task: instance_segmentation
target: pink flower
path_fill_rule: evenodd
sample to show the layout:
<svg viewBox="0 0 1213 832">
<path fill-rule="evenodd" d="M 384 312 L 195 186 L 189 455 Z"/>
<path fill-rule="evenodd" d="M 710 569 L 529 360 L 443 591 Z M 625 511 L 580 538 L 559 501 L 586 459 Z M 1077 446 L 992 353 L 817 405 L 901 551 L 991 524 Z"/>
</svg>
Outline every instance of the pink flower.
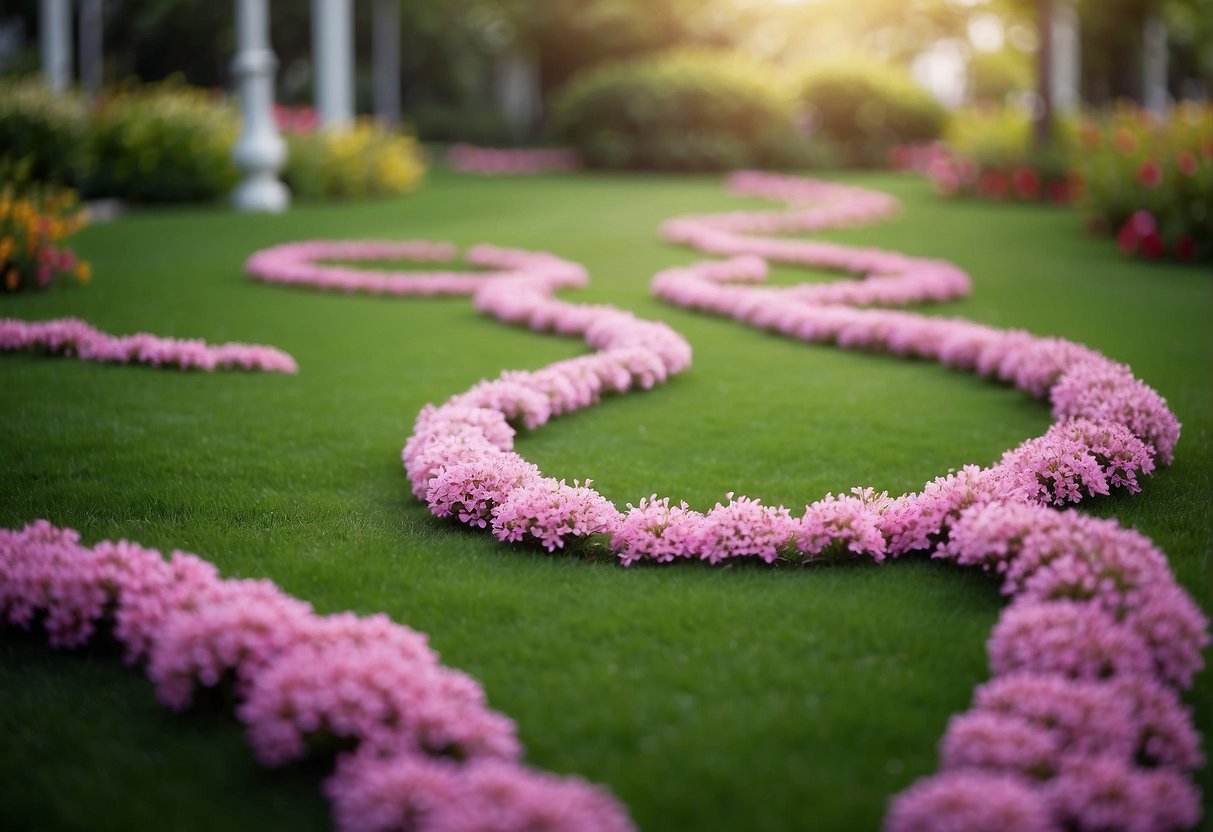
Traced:
<svg viewBox="0 0 1213 832">
<path fill-rule="evenodd" d="M 1044 796 L 1022 779 L 1014 776 L 977 772 L 951 772 L 920 780 L 893 800 L 884 823 L 885 832 L 1043 832 L 1061 832 L 1061 827 L 1053 822 Z"/>
</svg>

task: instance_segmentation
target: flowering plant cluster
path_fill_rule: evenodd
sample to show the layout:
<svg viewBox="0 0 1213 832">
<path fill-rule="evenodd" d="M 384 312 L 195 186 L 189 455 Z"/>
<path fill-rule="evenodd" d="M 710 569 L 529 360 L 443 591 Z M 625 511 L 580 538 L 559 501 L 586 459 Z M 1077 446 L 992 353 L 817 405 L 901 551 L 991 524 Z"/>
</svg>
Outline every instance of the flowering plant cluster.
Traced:
<svg viewBox="0 0 1213 832">
<path fill-rule="evenodd" d="M 419 186 L 425 171 L 424 153 L 414 136 L 383 126 L 371 119 L 359 119 L 348 129 L 339 131 L 303 129 L 310 121 L 304 111 L 296 116 L 290 130 L 285 131 L 289 151 L 283 178 L 296 196 L 311 198 L 336 198 L 397 195 L 411 192 Z"/>
<path fill-rule="evenodd" d="M 0 281 L 5 292 L 47 288 L 57 281 L 84 284 L 91 279 L 91 265 L 78 257 L 66 243 L 67 239 L 86 223 L 86 214 L 79 209 L 75 193 L 66 189 L 47 186 L 24 186 L 19 189 L 12 183 L 6 183 L 0 190 Z"/>
<path fill-rule="evenodd" d="M 297 364 L 289 354 L 269 346 L 232 343 L 213 345 L 199 339 L 166 338 L 143 333 L 127 336 L 114 336 L 99 330 L 76 318 L 61 318 L 40 322 L 29 322 L 12 319 L 0 319 L 0 352 L 33 351 L 104 363 L 138 363 L 156 367 L 167 366 L 208 371 L 237 368 L 297 374 Z"/>
<path fill-rule="evenodd" d="M 421 412 L 402 455 L 413 492 L 437 515 L 488 531 L 504 542 L 529 541 L 554 552 L 579 538 L 600 534 L 624 564 L 694 559 L 715 563 L 741 558 L 808 562 L 839 557 L 881 560 L 917 551 L 996 572 L 1014 599 L 989 641 L 993 682 L 978 692 L 978 704 L 943 741 L 943 772 L 897 798 L 887 819 L 890 829 L 1117 828 L 1162 830 L 1189 827 L 1199 814 L 1199 799 L 1185 773 L 1200 763 L 1190 719 L 1176 695 L 1201 667 L 1208 622 L 1171 575 L 1163 554 L 1135 532 L 1057 509 L 1118 488 L 1134 492 L 1156 465 L 1170 463 L 1181 426 L 1162 398 L 1123 366 L 1082 345 L 964 321 L 861 307 L 944 300 L 968 293 L 969 277 L 950 263 L 883 251 L 759 235 L 861 224 L 896 214 L 895 200 L 856 188 L 757 173 L 739 173 L 729 180 L 734 193 L 784 201 L 795 207 L 783 212 L 738 212 L 671 219 L 661 228 L 665 239 L 728 258 L 666 270 L 654 278 L 653 291 L 669 302 L 722 315 L 791 337 L 938 361 L 1008 383 L 1051 402 L 1056 423 L 1042 436 L 1025 442 L 988 467 L 969 466 L 897 498 L 865 488 L 815 501 L 799 512 L 732 495 L 705 514 L 655 494 L 621 512 L 589 485 L 550 479 L 513 450 L 515 424 L 530 429 L 614 393 L 650 386 L 689 366 L 690 347 L 675 331 L 610 307 L 574 304 L 554 298 L 555 288 L 585 281 L 573 263 L 562 276 L 552 256 L 513 251 L 517 268 L 465 286 L 477 309 L 507 323 L 584 338 L 596 353 L 529 372 L 509 371 Z M 769 260 L 867 275 L 866 280 L 781 288 L 761 286 Z M 339 244 L 312 243 L 296 281 L 343 288 L 339 270 L 316 265 L 318 258 L 344 256 Z M 1118 722 L 1120 741 L 1108 738 L 1090 703 L 1114 699 L 1128 716 Z M 1030 690 L 1041 711 L 1005 712 L 994 702 L 1017 701 L 1006 690 Z M 422 274 L 414 291 L 432 291 Z"/>
<path fill-rule="evenodd" d="M 338 828 L 344 832 L 530 832 L 623 832 L 633 829 L 625 809 L 604 791 L 576 778 L 560 778 L 525 768 L 513 722 L 487 707 L 483 690 L 472 678 L 442 665 L 423 635 L 379 615 L 362 618 L 349 613 L 321 616 L 268 581 L 221 579 L 211 563 L 178 551 L 166 560 L 161 553 L 123 540 L 83 547 L 77 533 L 39 520 L 18 531 L 0 530 L 0 621 L 27 629 L 41 624 L 54 647 L 73 648 L 109 634 L 123 647 L 126 663 L 143 665 L 161 703 L 176 711 L 188 707 L 198 689 L 219 687 L 231 692 L 255 757 L 269 767 L 316 755 L 316 739 L 333 738 L 345 749 L 325 787 Z"/>
<path fill-rule="evenodd" d="M 575 170 L 581 167 L 580 157 L 574 150 L 562 148 L 497 148 L 481 147 L 464 143 L 454 144 L 446 153 L 447 164 L 454 170 L 465 173 L 485 175 L 536 175 L 540 173 Z"/>
<path fill-rule="evenodd" d="M 1163 121 L 1144 111 L 1123 106 L 1103 120 L 1085 123 L 1080 133 L 1081 152 L 1075 155 L 1076 168 L 1088 184 L 1081 206 L 1094 230 L 1116 234 L 1118 245 L 1126 254 L 1151 259 L 1169 258 L 1184 261 L 1213 259 L 1213 106 L 1189 103 L 1177 105 Z"/>
<path fill-rule="evenodd" d="M 1057 204 L 1071 203 L 1081 193 L 1083 179 L 1071 172 L 1069 163 L 1075 126 L 1070 120 L 1060 120 L 1056 126 L 1053 149 L 1049 151 L 1032 150 L 1030 114 L 1024 108 L 983 106 L 956 112 L 950 118 L 945 137 L 944 152 L 933 153 L 923 170 L 932 180 L 938 193 L 944 196 L 973 197 L 996 201 L 1045 201 Z"/>
<path fill-rule="evenodd" d="M 856 225 L 894 215 L 896 200 L 858 188 L 744 171 L 729 180 L 734 193 L 788 202 L 791 209 L 680 217 L 663 225 L 665 239 L 728 258 L 659 272 L 652 286 L 659 298 L 800 339 L 923 359 L 994 378 L 1051 402 L 1055 425 L 986 467 L 966 466 L 897 498 L 864 487 L 815 501 L 798 512 L 732 494 L 705 514 L 655 494 L 622 512 L 587 483 L 550 479 L 512 449 L 516 426 L 532 429 L 614 393 L 653 386 L 690 366 L 691 348 L 675 330 L 617 309 L 558 300 L 556 290 L 586 284 L 585 269 L 550 254 L 479 246 L 467 260 L 494 272 L 370 273 L 320 264 L 324 259 L 452 260 L 456 249 L 442 243 L 298 243 L 258 253 L 247 264 L 253 277 L 320 288 L 400 294 L 469 293 L 476 309 L 503 322 L 584 339 L 594 353 L 526 372 L 508 371 L 421 412 L 401 455 L 413 491 L 432 511 L 510 542 L 560 549 L 576 539 L 599 535 L 623 563 L 752 559 L 808 562 L 841 557 L 882 561 L 916 551 L 995 573 L 1012 599 L 987 643 L 993 680 L 976 691 L 972 711 L 954 718 L 940 746 L 942 771 L 898 796 L 886 817 L 889 830 L 1109 829 L 1172 831 L 1198 822 L 1201 802 L 1188 774 L 1203 763 L 1191 719 L 1178 698 L 1202 666 L 1209 623 L 1171 574 L 1164 555 L 1145 538 L 1114 523 L 1057 510 L 1118 488 L 1135 492 L 1157 464 L 1170 464 L 1181 426 L 1162 398 L 1121 365 L 1080 344 L 958 320 L 863 307 L 947 300 L 969 292 L 969 277 L 951 263 L 890 252 L 761 235 Z M 350 830 L 627 829 L 627 815 L 610 798 L 579 781 L 560 781 L 522 769 L 511 724 L 487 709 L 474 681 L 441 667 L 418 639 L 383 619 L 321 618 L 264 582 L 220 581 L 204 562 L 178 554 L 171 563 L 122 542 L 84 549 L 72 533 L 40 524 L 0 536 L 0 613 L 19 626 L 41 619 L 56 646 L 78 645 L 106 620 L 132 661 L 145 661 L 162 702 L 184 708 L 198 686 L 231 685 L 257 757 L 270 766 L 300 758 L 320 732 L 353 745 L 326 786 L 339 826 Z M 785 287 L 760 286 L 772 261 L 865 275 L 865 280 Z M 79 348 L 52 328 L 46 344 Z"/>
</svg>

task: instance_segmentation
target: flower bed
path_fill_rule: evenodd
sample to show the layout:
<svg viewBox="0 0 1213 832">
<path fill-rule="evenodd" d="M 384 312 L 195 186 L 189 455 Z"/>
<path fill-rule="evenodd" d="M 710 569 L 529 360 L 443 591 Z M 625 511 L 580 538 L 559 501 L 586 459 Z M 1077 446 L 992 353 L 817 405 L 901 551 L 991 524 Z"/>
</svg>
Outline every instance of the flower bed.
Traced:
<svg viewBox="0 0 1213 832">
<path fill-rule="evenodd" d="M 410 484 L 433 512 L 500 538 L 554 551 L 596 536 L 624 563 L 750 560 L 811 563 L 829 559 L 891 560 L 915 552 L 990 571 L 1013 599 L 987 644 L 993 681 L 975 692 L 973 711 L 954 720 L 941 746 L 941 773 L 897 798 L 887 818 L 890 829 L 1179 828 L 1196 823 L 1200 804 L 1188 773 L 1202 763 L 1188 713 L 1177 698 L 1200 667 L 1208 623 L 1172 576 L 1161 551 L 1138 533 L 1059 509 L 1114 489 L 1135 492 L 1156 465 L 1170 463 L 1180 426 L 1162 398 L 1121 365 L 1082 345 L 958 320 L 861 307 L 951 299 L 969 292 L 969 277 L 947 262 L 768 235 L 861 224 L 896 214 L 897 201 L 871 191 L 764 174 L 741 174 L 730 180 L 735 193 L 794 203 L 796 210 L 679 217 L 662 227 L 666 239 L 726 258 L 665 270 L 654 279 L 654 292 L 669 301 L 800 339 L 935 361 L 1002 380 L 1051 403 L 1055 424 L 1042 436 L 1028 440 L 985 469 L 973 465 L 926 483 L 921 491 L 893 498 L 868 488 L 819 499 L 795 511 L 732 495 L 705 514 L 655 494 L 622 512 L 586 483 L 550 479 L 512 450 L 516 427 L 532 428 L 612 394 L 652 386 L 689 366 L 690 347 L 673 329 L 614 308 L 559 301 L 555 290 L 585 284 L 583 268 L 549 254 L 477 246 L 467 260 L 492 272 L 367 273 L 319 263 L 325 259 L 412 259 L 435 264 L 455 258 L 454 246 L 430 243 L 299 243 L 257 254 L 248 263 L 253 277 L 321 288 L 398 294 L 469 293 L 476 308 L 506 323 L 583 338 L 595 353 L 530 372 L 507 372 L 421 412 L 402 454 Z M 476 801 L 442 775 L 409 759 L 364 769 L 356 756 L 341 765 L 354 798 L 333 803 L 339 823 L 354 828 L 439 827 L 407 814 L 417 807 Z M 867 280 L 776 288 L 761 285 L 769 260 L 867 274 Z M 296 753 L 298 726 L 275 726 L 262 758 L 271 763 Z M 196 672 L 152 660 L 154 678 L 170 679 L 166 702 L 185 696 L 170 680 Z M 247 720 L 287 711 L 283 701 L 268 695 Z M 208 643 L 207 629 L 185 635 L 172 656 L 194 655 L 179 645 Z M 602 814 L 578 828 L 610 828 L 619 816 Z M 310 701 L 323 693 L 301 680 Z M 363 816 L 381 825 L 357 826 Z"/>
<path fill-rule="evenodd" d="M 601 535 L 622 563 L 751 559 L 811 563 L 826 558 L 885 560 L 919 551 L 1000 574 L 1012 600 L 988 644 L 993 682 L 977 691 L 974 712 L 955 719 L 941 746 L 944 770 L 896 799 L 887 818 L 890 829 L 1118 828 L 1173 829 L 1194 825 L 1200 814 L 1199 796 L 1186 774 L 1202 763 L 1191 722 L 1176 693 L 1191 684 L 1209 639 L 1205 617 L 1173 578 L 1161 552 L 1136 532 L 1057 508 L 1117 489 L 1140 491 L 1140 479 L 1171 460 L 1180 426 L 1163 399 L 1124 367 L 1081 345 L 967 322 L 855 307 L 946 300 L 969 292 L 969 277 L 949 263 L 832 244 L 753 236 L 863 224 L 897 212 L 892 198 L 855 188 L 763 174 L 737 174 L 730 182 L 735 193 L 809 206 L 786 212 L 739 212 L 672 219 L 661 230 L 667 240 L 730 259 L 670 269 L 653 278 L 654 293 L 668 301 L 797 338 L 921 358 L 996 378 L 1052 403 L 1055 425 L 985 468 L 970 466 L 927 483 L 923 491 L 894 498 L 862 488 L 811 503 L 800 513 L 732 495 L 705 514 L 655 494 L 621 511 L 589 486 L 546 477 L 513 450 L 514 424 L 531 429 L 613 393 L 651 386 L 690 365 L 690 347 L 674 330 L 610 307 L 573 304 L 553 298 L 554 289 L 584 284 L 580 268 L 539 253 L 474 250 L 468 260 L 500 270 L 494 277 L 442 276 L 444 289 L 470 291 L 476 308 L 508 323 L 584 338 L 597 353 L 530 372 L 511 371 L 422 411 L 401 456 L 414 492 L 435 515 L 485 530 L 506 543 L 525 541 L 555 552 L 578 539 Z M 381 285 L 352 285 L 340 269 L 316 265 L 322 257 L 349 257 L 350 248 L 311 243 L 295 263 L 265 264 L 292 250 L 258 254 L 248 264 L 252 276 L 327 287 L 362 288 L 406 294 L 432 292 L 434 276 L 380 275 Z M 852 272 L 867 280 L 776 288 L 757 286 L 769 261 Z M 1121 703 L 1117 740 L 1077 710 L 1085 701 Z M 1036 711 L 1010 708 L 1014 690 L 1030 690 Z M 364 243 L 368 259 L 406 252 Z M 409 242 L 423 258 L 452 252 Z"/>
<path fill-rule="evenodd" d="M 925 171 L 932 180 L 938 193 L 948 197 L 967 197 L 998 201 L 1044 201 L 1056 204 L 1070 204 L 1081 194 L 1083 178 L 1069 169 L 1074 126 L 1069 120 L 1058 121 L 1054 147 L 1046 152 L 1032 149 L 1030 114 L 1018 108 L 978 108 L 953 114 L 945 138 L 946 152 L 934 154 L 925 164 Z"/>
<path fill-rule="evenodd" d="M 576 170 L 581 167 L 580 158 L 574 150 L 562 148 L 490 148 L 461 143 L 453 145 L 447 152 L 446 161 L 451 168 L 460 172 L 483 175 L 536 175 L 541 173 Z"/>
<path fill-rule="evenodd" d="M 76 318 L 60 318 L 48 321 L 30 322 L 12 319 L 0 319 L 0 352 L 34 352 L 102 363 L 134 363 L 160 367 L 173 367 L 211 371 L 217 368 L 255 370 L 294 374 L 299 369 L 291 356 L 273 347 L 232 342 L 218 345 L 209 344 L 200 339 L 182 339 L 161 337 L 143 333 L 127 336 L 112 336 Z"/>
<path fill-rule="evenodd" d="M 1122 107 L 1105 120 L 1086 124 L 1081 133 L 1082 152 L 1076 156 L 1076 167 L 1089 185 L 1081 205 L 1093 230 L 1116 234 L 1118 245 L 1126 254 L 1154 260 L 1168 258 L 1184 261 L 1213 260 L 1213 107 L 1188 104 L 1176 107 L 1166 120 L 1160 121 L 1142 111 Z"/>
<path fill-rule="evenodd" d="M 77 533 L 39 520 L 18 531 L 0 530 L 0 620 L 25 628 L 40 621 L 53 647 L 72 648 L 109 634 L 123 647 L 126 663 L 143 665 L 161 703 L 175 711 L 187 708 L 199 689 L 220 687 L 235 694 L 238 714 L 258 761 L 276 767 L 316 755 L 313 741 L 326 737 L 345 750 L 324 787 L 340 830 L 376 832 L 402 828 L 440 830 L 631 830 L 626 810 L 604 792 L 576 778 L 560 778 L 525 768 L 513 722 L 488 708 L 483 691 L 472 678 L 442 665 L 422 634 L 391 622 L 386 616 L 316 615 L 308 603 L 292 598 L 267 581 L 222 579 L 213 565 L 188 553 L 174 552 L 171 558 L 124 540 L 82 547 Z"/>
<path fill-rule="evenodd" d="M 78 208 L 75 192 L 63 188 L 36 185 L 19 188 L 9 181 L 0 190 L 0 278 L 5 293 L 34 289 L 46 289 L 56 282 L 86 284 L 91 278 L 91 265 L 78 257 L 65 241 L 85 224 L 86 214 Z"/>
</svg>

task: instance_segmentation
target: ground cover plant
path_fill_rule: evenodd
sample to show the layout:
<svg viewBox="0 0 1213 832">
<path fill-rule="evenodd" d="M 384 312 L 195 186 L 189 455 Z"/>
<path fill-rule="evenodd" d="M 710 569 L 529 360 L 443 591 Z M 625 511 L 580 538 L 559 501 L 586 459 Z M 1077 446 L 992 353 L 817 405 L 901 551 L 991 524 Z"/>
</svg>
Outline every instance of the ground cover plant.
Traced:
<svg viewBox="0 0 1213 832">
<path fill-rule="evenodd" d="M 459 301 L 389 301 L 271 292 L 240 283 L 238 262 L 254 248 L 314 233 L 333 237 L 336 215 L 313 209 L 248 228 L 228 216 L 149 217 L 82 238 L 99 266 L 106 250 L 131 271 L 88 308 L 40 303 L 12 312 L 28 318 L 78 311 L 118 332 L 153 327 L 148 316 L 208 337 L 276 343 L 301 360 L 298 392 L 269 379 L 160 375 L 124 368 L 106 370 L 18 358 L 3 366 L 14 397 L 5 525 L 44 515 L 96 537 L 121 535 L 213 554 L 226 574 L 267 575 L 323 609 L 382 609 L 430 634 L 446 661 L 482 679 L 494 706 L 516 718 L 533 763 L 609 783 L 644 828 L 875 827 L 887 795 L 934 768 L 933 745 L 985 672 L 981 646 L 998 609 L 995 586 L 927 563 L 900 563 L 896 569 L 710 572 L 647 570 L 625 574 L 593 564 L 508 552 L 442 527 L 409 503 L 393 453 L 377 464 L 375 449 L 398 448 L 416 410 L 505 367 L 539 366 L 580 352 L 575 346 L 500 329 L 479 320 Z M 660 306 L 646 297 L 651 273 L 691 258 L 653 242 L 656 223 L 670 214 L 733 206 L 714 181 L 536 180 L 521 188 L 453 179 L 436 182 L 424 207 L 394 203 L 341 218 L 359 236 L 455 237 L 551 249 L 588 265 L 596 279 L 582 295 L 669 321 L 693 341 L 697 364 L 665 389 L 562 420 L 521 444 L 548 473 L 595 476 L 595 486 L 620 504 L 657 489 L 706 509 L 730 488 L 785 504 L 864 481 L 900 494 L 950 466 L 990 459 L 1048 424 L 1044 410 L 1014 394 L 930 367 L 791 344 Z M 1140 527 L 1167 551 L 1180 578 L 1207 608 L 1206 523 L 1198 508 L 1208 489 L 1208 397 L 1192 380 L 1209 367 L 1209 344 L 1180 333 L 1197 331 L 1207 284 L 1191 269 L 1154 272 L 1156 297 L 1128 305 L 1140 269 L 1100 261 L 1098 252 L 1032 210 L 1002 208 L 974 217 L 923 202 L 920 185 L 890 178 L 876 180 L 910 197 L 904 222 L 836 236 L 955 260 L 979 282 L 974 297 L 943 309 L 991 323 L 1067 335 L 1125 361 L 1167 396 L 1186 426 L 1175 467 L 1156 475 L 1133 501 L 1110 499 L 1093 507 Z M 4 711 L 27 752 L 12 754 L 13 806 L 45 814 L 50 784 L 89 776 L 54 757 L 50 740 L 22 723 L 46 721 L 66 732 L 78 703 L 62 700 L 54 720 L 35 680 L 66 693 L 70 679 L 105 671 L 105 661 L 64 660 L 16 637 L 5 644 L 18 701 Z M 183 307 L 146 289 L 173 267 L 176 250 L 131 263 L 129 234 L 153 230 L 179 247 L 196 233 L 242 250 L 232 257 L 208 247 L 174 278 Z M 262 799 L 213 807 L 195 797 L 195 820 L 266 811 L 308 771 L 271 783 Z M 990 255 L 1007 233 L 1029 234 L 1042 248 L 1010 259 Z M 174 726 L 205 744 L 223 736 L 197 715 Z M 155 735 L 165 725 L 149 709 L 130 724 L 133 734 Z M 101 726 L 84 717 L 99 751 L 123 745 L 127 732 L 98 736 Z M 85 415 L 67 404 L 81 394 L 108 404 Z M 152 765 L 143 776 L 169 788 L 170 806 L 177 788 Z M 448 345 L 461 341 L 486 361 L 465 360 Z M 139 401 L 161 413 L 130 423 Z M 1032 288 L 1059 301 L 1043 306 L 1026 300 Z M 948 219 L 970 236 L 932 233 Z M 117 813 L 149 811 L 117 797 Z M 1098 284 L 1087 271 L 1092 257 L 1101 265 Z M 128 692 L 116 671 L 109 690 Z M 207 770 L 176 755 L 182 770 Z M 311 363 L 322 378 L 305 385 Z M 1207 703 L 1207 682 L 1192 697 Z"/>
</svg>

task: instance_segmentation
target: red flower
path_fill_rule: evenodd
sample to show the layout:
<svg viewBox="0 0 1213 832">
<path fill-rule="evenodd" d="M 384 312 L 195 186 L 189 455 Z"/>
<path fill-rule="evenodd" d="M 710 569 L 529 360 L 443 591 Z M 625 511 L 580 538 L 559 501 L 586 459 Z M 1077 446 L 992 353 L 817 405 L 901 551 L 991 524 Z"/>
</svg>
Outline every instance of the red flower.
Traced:
<svg viewBox="0 0 1213 832">
<path fill-rule="evenodd" d="M 1152 160 L 1148 160 L 1140 166 L 1138 173 L 1138 177 L 1141 184 L 1148 188 L 1156 188 L 1162 181 L 1162 171 L 1160 166 Z"/>
<path fill-rule="evenodd" d="M 1068 183 L 1063 180 L 1055 180 L 1048 183 L 1047 191 L 1049 200 L 1053 203 L 1059 205 L 1068 203 L 1071 198 L 1070 189 Z"/>
<path fill-rule="evenodd" d="M 978 182 L 978 190 L 981 195 L 996 200 L 1001 200 L 1006 197 L 1010 187 L 1010 180 L 1007 174 L 1001 171 L 991 170 L 982 174 Z"/>
<path fill-rule="evenodd" d="M 1180 260 L 1187 261 L 1194 260 L 1196 255 L 1196 246 L 1195 241 L 1190 237 L 1186 236 L 1182 236 L 1175 242 L 1175 247 L 1176 253 Z"/>
<path fill-rule="evenodd" d="M 1162 257 L 1165 251 L 1165 246 L 1160 235 L 1155 231 L 1144 236 L 1141 240 L 1141 251 L 1149 260 L 1156 260 Z"/>
<path fill-rule="evenodd" d="M 1157 224 L 1154 217 L 1147 210 L 1137 210 L 1130 218 L 1128 222 L 1132 227 L 1136 236 L 1142 238 L 1157 232 Z"/>
<path fill-rule="evenodd" d="M 1039 198 L 1041 189 L 1040 177 L 1033 168 L 1024 167 L 1016 171 L 1013 179 L 1015 191 L 1020 198 L 1026 200 L 1034 200 Z"/>
<path fill-rule="evenodd" d="M 1178 156 L 1178 167 L 1181 172 L 1188 176 L 1194 176 L 1197 171 L 1199 163 L 1194 154 L 1186 150 L 1180 152 Z"/>
<path fill-rule="evenodd" d="M 1121 227 L 1117 234 L 1117 242 L 1118 246 L 1123 253 L 1131 256 L 1136 253 L 1138 245 L 1138 236 L 1134 230 L 1132 221 L 1126 221 Z"/>
</svg>

